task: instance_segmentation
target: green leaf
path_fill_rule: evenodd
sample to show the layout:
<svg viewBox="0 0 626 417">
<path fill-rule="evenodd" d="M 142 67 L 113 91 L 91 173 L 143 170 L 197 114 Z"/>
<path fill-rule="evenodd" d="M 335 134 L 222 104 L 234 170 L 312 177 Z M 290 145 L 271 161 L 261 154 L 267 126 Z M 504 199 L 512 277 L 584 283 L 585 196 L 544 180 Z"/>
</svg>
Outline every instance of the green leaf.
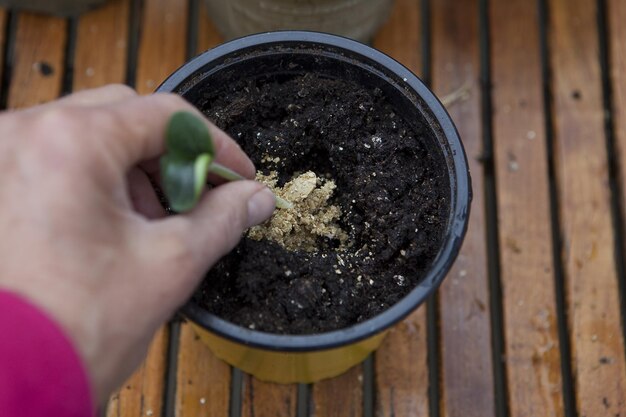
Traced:
<svg viewBox="0 0 626 417">
<path fill-rule="evenodd" d="M 207 173 L 207 168 L 211 161 L 210 155 L 206 154 L 200 155 L 193 160 L 172 154 L 167 154 L 162 156 L 160 161 L 163 184 L 163 188 L 172 209 L 178 212 L 185 212 L 191 210 L 196 204 L 205 186 Z"/>
<path fill-rule="evenodd" d="M 160 158 L 161 176 L 163 183 L 163 190 L 172 209 L 178 212 L 185 212 L 191 210 L 196 204 L 206 184 L 207 173 L 210 171 L 229 181 L 244 179 L 241 175 L 214 162 L 215 151 L 210 133 L 204 120 L 191 112 L 181 111 L 175 113 L 171 116 L 166 129 L 166 153 Z M 276 196 L 277 206 L 286 209 L 293 207 L 291 203 Z"/>
<path fill-rule="evenodd" d="M 208 154 L 212 159 L 215 154 L 212 138 L 204 121 L 198 116 L 190 112 L 184 111 L 180 111 L 175 113 L 171 116 L 166 129 L 166 139 L 167 153 L 192 160 L 202 154 Z"/>
<path fill-rule="evenodd" d="M 183 212 L 191 210 L 197 202 L 205 186 L 208 168 L 214 157 L 214 146 L 208 129 L 202 118 L 190 112 L 181 111 L 175 113 L 170 117 L 166 130 L 166 143 L 167 153 L 161 157 L 161 173 L 163 184 L 163 189 L 172 209 L 178 212 Z"/>
</svg>

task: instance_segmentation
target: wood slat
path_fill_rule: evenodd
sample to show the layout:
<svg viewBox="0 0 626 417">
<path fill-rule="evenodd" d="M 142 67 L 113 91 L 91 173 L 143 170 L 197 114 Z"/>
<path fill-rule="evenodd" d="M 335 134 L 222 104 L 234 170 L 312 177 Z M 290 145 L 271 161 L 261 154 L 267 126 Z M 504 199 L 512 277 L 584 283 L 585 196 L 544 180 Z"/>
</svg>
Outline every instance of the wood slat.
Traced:
<svg viewBox="0 0 626 417">
<path fill-rule="evenodd" d="M 176 394 L 175 415 L 180 417 L 205 415 L 210 416 L 227 416 L 229 408 L 230 386 L 230 367 L 215 357 L 198 337 L 189 324 L 181 324 L 180 347 L 178 353 L 176 381 Z"/>
<path fill-rule="evenodd" d="M 243 383 L 242 394 L 243 401 L 242 408 L 242 417 L 290 417 L 295 416 L 296 412 L 297 398 L 297 385 L 293 384 L 284 385 L 276 384 L 260 381 L 250 376 L 246 376 Z"/>
<path fill-rule="evenodd" d="M 167 357 L 167 350 L 169 335 L 167 328 L 163 327 L 157 333 L 149 349 L 146 361 L 110 399 L 107 409 L 106 417 L 146 417 L 162 415 L 163 404 L 165 364 Z"/>
<path fill-rule="evenodd" d="M 12 78 L 8 94 L 7 108 L 23 108 L 52 100 L 58 97 L 61 93 L 64 68 L 64 58 L 67 24 L 66 20 L 59 18 L 30 13 L 21 13 L 18 18 L 18 24 L 14 50 Z"/>
<path fill-rule="evenodd" d="M 172 72 L 184 62 L 185 56 L 187 12 L 186 3 L 175 0 L 144 0 L 141 19 L 141 32 L 136 72 L 136 88 L 140 94 L 149 94 Z M 164 327 L 152 342 L 150 350 L 143 364 L 130 379 L 131 383 L 122 388 L 119 393 L 113 396 L 108 408 L 108 417 L 143 416 L 149 415 L 160 416 L 163 412 L 164 381 L 167 365 L 168 346 L 169 340 L 168 333 Z M 122 77 L 118 62 L 105 75 Z M 102 30 L 110 36 L 114 35 L 110 28 L 118 24 L 108 20 L 108 27 Z M 109 14 L 109 20 L 113 11 L 105 10 L 100 12 Z M 84 83 L 92 83 L 92 80 L 85 80 Z"/>
<path fill-rule="evenodd" d="M 493 113 L 493 129 L 496 165 L 499 239 L 504 318 L 507 380 L 510 416 L 564 416 L 564 407 L 562 393 L 561 360 L 557 326 L 552 248 L 550 205 L 542 83 L 538 11 L 536 3 L 523 0 L 491 2 L 490 16 Z"/>
<path fill-rule="evenodd" d="M 84 89 L 97 87 L 112 83 L 124 83 L 126 75 L 129 27 L 130 0 L 111 0 L 103 6 L 81 16 L 78 23 L 74 67 L 73 90 L 76 91 Z"/>
<path fill-rule="evenodd" d="M 428 383 L 426 307 L 423 306 L 390 331 L 384 342 L 375 355 L 375 368 L 376 378 L 375 397 L 376 401 L 375 408 L 378 417 L 400 417 L 427 416 L 429 411 Z M 397 0 L 389 20 L 374 39 L 374 46 L 393 57 L 419 76 L 422 68 L 422 33 L 420 0 Z"/>
<path fill-rule="evenodd" d="M 622 240 L 626 234 L 626 28 L 623 23 L 626 19 L 626 2 L 618 0 L 608 0 L 608 8 L 607 12 L 609 29 L 608 33 L 610 62 L 609 74 L 611 82 L 613 113 L 614 140 L 617 153 L 616 157 L 619 166 L 618 173 L 620 175 L 619 182 L 621 193 L 622 224 L 624 228 L 621 232 Z M 622 324 L 626 327 L 626 294 L 622 293 Z M 626 253 L 620 253 L 622 259 L 626 259 Z"/>
<path fill-rule="evenodd" d="M 358 417 L 362 416 L 363 410 L 363 390 L 362 388 L 363 376 L 362 366 L 358 365 L 343 374 L 334 378 L 318 382 L 313 385 L 311 397 L 311 413 L 312 417 Z"/>
<path fill-rule="evenodd" d="M 375 354 L 376 394 L 376 415 L 380 417 L 398 417 L 429 416 L 428 386 L 426 310 L 424 305 L 402 322 L 391 329 L 383 344 Z"/>
<path fill-rule="evenodd" d="M 141 39 L 139 47 L 136 86 L 137 91 L 141 94 L 148 94 L 153 92 L 163 80 L 185 62 L 186 54 L 186 35 L 188 7 L 187 1 L 183 2 L 177 0 L 145 0 L 141 25 Z"/>
<path fill-rule="evenodd" d="M 223 42 L 223 38 L 218 32 L 215 26 L 212 22 L 208 13 L 205 2 L 201 2 L 199 6 L 198 27 L 198 33 L 197 52 L 198 54 L 214 47 Z"/>
<path fill-rule="evenodd" d="M 448 110 L 458 129 L 467 153 L 472 179 L 474 195 L 468 231 L 460 255 L 439 292 L 439 303 L 441 338 L 441 413 L 445 416 L 463 416 L 487 417 L 495 415 L 489 289 L 487 266 L 486 224 L 483 169 L 479 161 L 483 151 L 481 117 L 481 95 L 479 82 L 480 66 L 480 51 L 478 18 L 478 1 L 470 0 L 459 2 L 452 0 L 438 0 L 432 4 L 433 53 L 432 68 L 434 90 L 441 98 L 451 94 L 461 98 L 448 104 Z M 461 96 L 457 91 L 466 91 Z"/>
<path fill-rule="evenodd" d="M 418 75 L 421 71 L 422 61 L 421 51 L 422 47 L 421 24 L 421 15 L 420 0 L 397 0 L 387 21 L 376 35 L 373 44 L 374 47 L 393 57 Z"/>
<path fill-rule="evenodd" d="M 551 91 L 553 96 L 555 160 L 563 242 L 563 251 L 572 351 L 572 363 L 577 399 L 577 408 L 581 416 L 626 415 L 626 366 L 624 354 L 624 343 L 619 312 L 620 304 L 614 254 L 606 147 L 598 43 L 596 2 L 581 0 L 550 0 L 549 5 L 550 27 L 549 40 L 552 75 Z"/>
</svg>

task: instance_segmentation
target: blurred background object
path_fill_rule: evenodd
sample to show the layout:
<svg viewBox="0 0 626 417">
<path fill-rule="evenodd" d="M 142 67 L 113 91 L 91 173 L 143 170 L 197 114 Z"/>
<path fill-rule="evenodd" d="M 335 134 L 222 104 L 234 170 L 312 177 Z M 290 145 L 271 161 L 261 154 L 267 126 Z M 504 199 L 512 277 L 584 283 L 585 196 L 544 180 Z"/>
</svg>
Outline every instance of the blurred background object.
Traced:
<svg viewBox="0 0 626 417">
<path fill-rule="evenodd" d="M 4 6 L 11 7 L 16 9 L 60 15 L 68 16 L 69 15 L 74 15 L 86 11 L 104 3 L 107 0 L 0 0 L 0 6 Z"/>
<path fill-rule="evenodd" d="M 226 39 L 230 39 L 254 33 L 277 30 L 288 29 L 310 30 L 330 33 L 344 36 L 364 42 L 370 42 L 377 29 L 387 20 L 394 0 L 231 0 L 227 1 L 219 0 L 205 0 L 211 17 L 220 32 Z"/>
</svg>

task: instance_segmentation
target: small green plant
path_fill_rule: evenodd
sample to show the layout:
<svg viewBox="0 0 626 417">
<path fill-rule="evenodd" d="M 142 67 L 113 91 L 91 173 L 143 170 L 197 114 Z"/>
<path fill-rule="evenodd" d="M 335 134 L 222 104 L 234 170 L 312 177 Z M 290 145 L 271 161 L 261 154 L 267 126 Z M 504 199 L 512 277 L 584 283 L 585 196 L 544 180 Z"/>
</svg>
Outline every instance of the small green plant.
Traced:
<svg viewBox="0 0 626 417">
<path fill-rule="evenodd" d="M 229 181 L 246 179 L 237 173 L 215 162 L 215 150 L 212 138 L 204 122 L 197 116 L 189 112 L 181 111 L 173 114 L 169 120 L 166 131 L 166 152 L 160 159 L 161 174 L 164 192 L 172 209 L 178 212 L 185 212 L 190 210 L 196 205 L 203 190 L 206 185 L 207 176 L 209 172 Z M 281 198 L 276 195 L 276 205 L 280 208 L 287 209 L 292 207 L 291 203 Z"/>
</svg>

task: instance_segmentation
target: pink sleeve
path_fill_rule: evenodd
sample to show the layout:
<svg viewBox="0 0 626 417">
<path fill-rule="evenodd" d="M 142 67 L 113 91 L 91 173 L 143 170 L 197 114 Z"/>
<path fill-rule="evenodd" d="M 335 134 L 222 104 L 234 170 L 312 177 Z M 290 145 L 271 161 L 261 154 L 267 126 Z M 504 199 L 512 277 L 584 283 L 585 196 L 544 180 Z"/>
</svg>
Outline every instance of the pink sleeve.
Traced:
<svg viewBox="0 0 626 417">
<path fill-rule="evenodd" d="M 80 359 L 70 342 L 58 325 L 37 308 L 24 299 L 14 294 L 0 290 L 0 415 L 8 417 L 37 417 L 44 416 L 67 417 L 92 417 L 94 413 L 87 376 Z"/>
</svg>

